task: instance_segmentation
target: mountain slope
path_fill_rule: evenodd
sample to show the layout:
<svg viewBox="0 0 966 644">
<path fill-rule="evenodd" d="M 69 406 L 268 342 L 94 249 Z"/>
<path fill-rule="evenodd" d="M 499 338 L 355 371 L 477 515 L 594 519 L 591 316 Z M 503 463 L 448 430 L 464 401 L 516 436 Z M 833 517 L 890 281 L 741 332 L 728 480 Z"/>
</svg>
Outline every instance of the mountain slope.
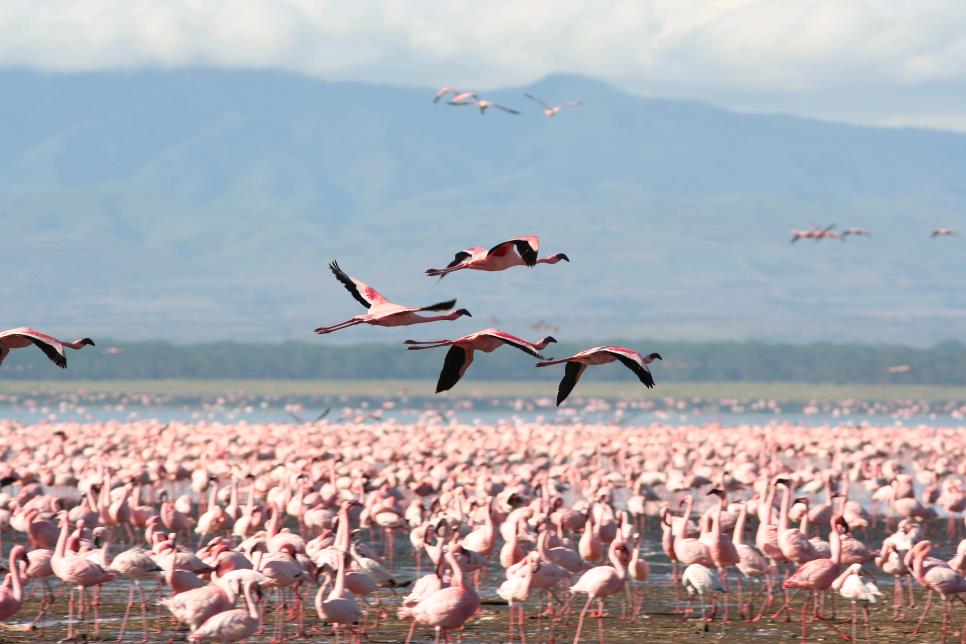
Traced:
<svg viewBox="0 0 966 644">
<path fill-rule="evenodd" d="M 863 128 L 782 116 L 738 114 L 696 103 L 634 97 L 591 79 L 554 75 L 528 87 L 492 92 L 492 98 L 525 111 L 520 117 L 431 103 L 432 91 L 335 82 L 264 71 L 182 70 L 59 75 L 19 71 L 0 71 L 5 100 L 0 108 L 0 249 L 0 325 L 32 324 L 60 332 L 180 340 L 302 338 L 315 326 L 348 318 L 360 310 L 328 273 L 324 264 L 337 257 L 346 270 L 403 303 L 424 304 L 455 295 L 476 317 L 407 331 L 355 329 L 331 340 L 452 336 L 496 323 L 521 334 L 536 319 L 553 320 L 571 339 L 621 335 L 677 338 L 854 339 L 924 344 L 966 333 L 964 240 L 927 238 L 932 226 L 966 227 L 966 137 L 946 132 Z M 544 252 L 566 251 L 574 262 L 495 274 L 456 274 L 438 283 L 421 275 L 424 268 L 446 264 L 456 250 L 527 233 L 541 233 Z M 869 226 L 873 239 L 788 245 L 787 226 L 813 223 Z M 553 101 L 581 99 L 585 106 L 545 119 L 523 90 Z"/>
</svg>

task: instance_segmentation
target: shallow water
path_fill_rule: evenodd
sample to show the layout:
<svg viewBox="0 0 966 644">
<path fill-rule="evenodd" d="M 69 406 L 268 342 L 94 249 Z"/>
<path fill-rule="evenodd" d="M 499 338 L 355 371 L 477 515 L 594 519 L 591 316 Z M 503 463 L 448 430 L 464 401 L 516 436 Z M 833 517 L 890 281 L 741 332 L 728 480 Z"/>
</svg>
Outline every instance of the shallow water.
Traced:
<svg viewBox="0 0 966 644">
<path fill-rule="evenodd" d="M 723 624 L 719 618 L 709 623 L 695 616 L 685 623 L 677 611 L 684 601 L 676 601 L 674 587 L 670 582 L 670 568 L 659 548 L 660 534 L 653 519 L 646 532 L 645 556 L 651 564 L 651 578 L 638 588 L 646 593 L 640 620 L 635 624 L 619 618 L 623 609 L 621 599 L 612 598 L 607 601 L 608 616 L 601 620 L 587 618 L 581 642 L 597 641 L 598 620 L 603 622 L 605 641 L 617 643 L 648 642 L 666 643 L 717 640 L 732 642 L 792 642 L 801 640 L 799 613 L 805 595 L 793 594 L 792 623 L 765 617 L 761 622 L 749 623 L 739 620 L 733 575 L 730 602 L 731 623 Z M 926 595 L 920 587 L 916 588 L 917 608 L 909 610 L 905 622 L 891 621 L 892 581 L 877 574 L 876 579 L 884 595 L 880 604 L 872 606 L 872 639 L 867 639 L 859 621 L 859 640 L 879 642 L 939 642 L 941 608 L 936 600 L 918 638 L 909 636 Z M 462 640 L 468 644 L 488 644 L 507 641 L 507 606 L 494 592 L 503 579 L 502 570 L 495 563 L 481 583 L 482 606 L 479 614 L 467 623 Z M 57 641 L 66 635 L 66 598 L 59 593 L 45 620 L 43 632 L 28 633 L 0 632 L 0 642 L 41 642 Z M 115 582 L 104 588 L 101 597 L 101 641 L 115 641 L 127 597 L 127 583 Z M 408 590 L 404 588 L 394 593 L 383 591 L 383 599 L 391 616 L 369 632 L 366 641 L 376 643 L 404 642 L 410 624 L 395 618 L 396 607 Z M 153 605 L 154 585 L 148 582 L 145 594 L 149 599 L 150 643 L 186 640 L 187 632 L 174 630 L 165 610 L 160 623 Z M 550 641 L 550 620 L 536 617 L 536 606 L 548 599 L 535 593 L 527 603 L 526 635 L 528 644 Z M 307 637 L 296 641 L 333 642 L 331 630 L 316 620 L 313 602 L 316 585 L 307 594 Z M 397 539 L 399 562 L 396 572 L 398 578 L 409 581 L 417 576 L 407 539 Z M 573 614 L 553 626 L 555 642 L 573 642 L 577 615 Z M 810 624 L 809 641 L 845 641 L 825 624 Z M 32 596 L 18 615 L 7 623 L 15 624 L 29 622 L 40 608 L 37 598 Z M 141 625 L 136 606 L 124 641 L 141 641 Z M 273 608 L 269 605 L 264 619 L 270 630 L 253 638 L 251 642 L 270 643 Z M 945 541 L 945 521 L 936 521 L 928 527 L 928 533 L 939 541 Z M 433 642 L 433 632 L 425 628 L 417 629 L 414 642 Z M 867 535 L 858 535 L 868 543 L 879 543 L 884 533 L 881 526 Z M 837 620 L 846 620 L 849 615 L 849 605 L 837 597 Z M 27 592 L 32 595 L 39 593 L 39 586 L 33 583 Z M 582 594 L 574 600 L 578 609 L 584 601 Z M 760 594 L 753 605 L 756 613 L 761 605 Z M 865 571 L 875 575 L 878 571 L 868 564 Z M 294 634 L 294 624 L 289 622 L 288 635 Z M 848 632 L 852 627 L 847 623 L 838 626 Z M 82 629 L 93 639 L 91 626 Z M 779 607 L 780 597 L 776 596 L 776 604 L 769 614 Z M 375 608 L 369 608 L 370 620 L 375 616 Z M 966 616 L 966 611 L 959 607 L 960 619 Z M 950 636 L 957 642 L 959 634 Z"/>
</svg>

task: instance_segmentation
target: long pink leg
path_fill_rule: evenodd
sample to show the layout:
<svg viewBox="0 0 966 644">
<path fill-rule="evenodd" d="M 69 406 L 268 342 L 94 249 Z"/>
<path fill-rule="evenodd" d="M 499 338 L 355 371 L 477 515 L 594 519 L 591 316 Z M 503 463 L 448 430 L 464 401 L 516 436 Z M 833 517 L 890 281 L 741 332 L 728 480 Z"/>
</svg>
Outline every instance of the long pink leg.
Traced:
<svg viewBox="0 0 966 644">
<path fill-rule="evenodd" d="M 319 334 L 325 334 L 329 333 L 349 327 L 361 323 L 359 320 L 351 319 L 350 320 L 328 327 L 320 327 L 314 331 Z"/>
<path fill-rule="evenodd" d="M 915 627 L 914 628 L 913 632 L 909 633 L 910 636 L 916 636 L 919 634 L 919 630 L 923 623 L 925 619 L 927 613 L 931 605 L 932 597 L 933 593 L 930 591 L 927 596 L 927 600 L 925 606 Z"/>
<path fill-rule="evenodd" d="M 132 580 L 129 584 L 129 594 L 128 601 L 122 621 L 119 630 L 117 641 L 119 642 L 123 641 L 123 637 L 133 603 L 134 597 L 134 584 Z"/>
<path fill-rule="evenodd" d="M 573 644 L 579 644 L 582 627 L 585 616 L 590 604 L 593 599 L 592 595 L 588 595 L 587 600 L 579 616 L 577 628 Z"/>
<path fill-rule="evenodd" d="M 409 629 L 407 637 L 405 644 L 411 644 L 412 638 L 414 634 L 416 627 L 416 622 L 414 618 Z"/>
<path fill-rule="evenodd" d="M 599 608 L 598 613 L 598 618 L 597 620 L 598 626 L 599 644 L 604 644 L 604 628 L 603 624 L 604 610 L 604 604 L 602 598 L 598 598 L 598 604 Z"/>
<path fill-rule="evenodd" d="M 519 622 L 520 636 L 521 644 L 526 644 L 525 616 L 524 612 L 524 608 L 522 604 L 519 608 Z"/>
</svg>

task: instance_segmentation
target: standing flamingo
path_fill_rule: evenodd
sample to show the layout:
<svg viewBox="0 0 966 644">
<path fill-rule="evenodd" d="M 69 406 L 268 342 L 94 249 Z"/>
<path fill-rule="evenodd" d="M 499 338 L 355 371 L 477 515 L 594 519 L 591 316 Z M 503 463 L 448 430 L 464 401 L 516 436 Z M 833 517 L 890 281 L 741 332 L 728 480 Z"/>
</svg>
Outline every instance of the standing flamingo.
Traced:
<svg viewBox="0 0 966 644">
<path fill-rule="evenodd" d="M 18 327 L 0 333 L 0 366 L 12 349 L 25 348 L 32 344 L 40 348 L 49 359 L 57 366 L 64 369 L 68 366 L 64 347 L 79 350 L 85 346 L 94 346 L 94 342 L 89 338 L 83 338 L 70 342 L 65 342 L 48 335 L 26 327 Z"/>
<path fill-rule="evenodd" d="M 465 574 L 461 564 L 454 554 L 454 548 L 447 549 L 444 556 L 454 572 L 449 586 L 436 591 L 423 598 L 417 605 L 405 611 L 400 610 L 401 616 L 412 616 L 413 621 L 405 644 L 410 644 L 417 624 L 434 627 L 436 633 L 434 644 L 439 644 L 442 631 L 448 632 L 461 627 L 476 612 L 480 605 L 480 598 L 471 581 Z"/>
<path fill-rule="evenodd" d="M 26 554 L 26 549 L 18 544 L 11 549 L 9 557 L 10 571 L 5 582 L 0 587 L 0 622 L 4 622 L 15 615 L 23 605 L 23 590 L 24 578 L 19 563 L 29 564 Z"/>
<path fill-rule="evenodd" d="M 426 275 L 442 277 L 453 272 L 466 269 L 488 271 L 501 271 L 516 266 L 525 266 L 532 267 L 538 264 L 555 264 L 562 260 L 570 262 L 569 257 L 563 253 L 558 253 L 548 257 L 538 259 L 539 245 L 539 236 L 523 236 L 499 243 L 488 250 L 481 247 L 472 247 L 456 253 L 454 259 L 443 269 L 426 269 Z"/>
<path fill-rule="evenodd" d="M 587 594 L 587 599 L 581 611 L 573 644 L 579 644 L 580 636 L 584 619 L 591 602 L 596 598 L 598 602 L 598 627 L 599 641 L 603 644 L 603 632 L 604 598 L 622 592 L 627 581 L 628 573 L 625 559 L 629 559 L 629 553 L 626 545 L 615 539 L 608 548 L 608 555 L 611 565 L 597 566 L 586 571 L 570 589 L 571 594 L 582 593 Z"/>
<path fill-rule="evenodd" d="M 392 303 L 373 288 L 351 277 L 341 270 L 334 260 L 329 266 L 335 276 L 358 302 L 370 311 L 366 314 L 361 314 L 341 323 L 332 326 L 315 328 L 315 334 L 325 334 L 359 324 L 367 324 L 390 327 L 411 325 L 441 320 L 454 320 L 462 316 L 471 316 L 467 309 L 460 309 L 438 316 L 419 316 L 417 312 L 448 311 L 457 303 L 455 299 L 423 307 L 409 307 Z"/>
<path fill-rule="evenodd" d="M 919 583 L 931 591 L 919 620 L 912 634 L 917 634 L 930 607 L 933 592 L 939 593 L 943 604 L 942 642 L 946 641 L 952 606 L 951 601 L 954 596 L 966 593 L 966 578 L 950 568 L 942 565 L 936 565 L 926 566 L 926 560 L 932 548 L 932 542 L 925 540 L 916 544 L 911 550 L 913 574 Z"/>
<path fill-rule="evenodd" d="M 654 353 L 644 356 L 631 349 L 613 346 L 600 346 L 587 349 L 565 359 L 538 362 L 535 366 L 542 367 L 566 363 L 565 374 L 559 385 L 556 403 L 558 407 L 567 398 L 574 388 L 581 375 L 588 365 L 600 365 L 619 360 L 636 374 L 642 383 L 648 388 L 653 388 L 655 383 L 648 366 L 654 359 L 663 359 L 659 353 Z"/>
<path fill-rule="evenodd" d="M 260 603 L 259 604 L 260 592 L 256 580 L 250 579 L 244 584 L 243 591 L 246 605 L 246 609 L 233 609 L 217 613 L 208 618 L 203 624 L 189 635 L 189 642 L 209 641 L 225 643 L 246 640 L 254 634 L 258 628 L 261 620 Z"/>
<path fill-rule="evenodd" d="M 498 329 L 489 328 L 452 340 L 419 341 L 411 340 L 404 341 L 406 344 L 423 346 L 408 346 L 407 350 L 420 350 L 447 346 L 451 347 L 445 356 L 443 368 L 440 373 L 435 393 L 449 390 L 460 380 L 473 361 L 475 350 L 489 353 L 504 345 L 509 345 L 538 358 L 544 357 L 539 353 L 549 344 L 557 341 L 550 335 L 534 343 L 528 342 Z"/>
<path fill-rule="evenodd" d="M 782 589 L 803 589 L 808 591 L 808 597 L 803 603 L 801 615 L 802 631 L 802 644 L 807 644 L 808 614 L 808 608 L 815 603 L 815 593 L 828 590 L 839 575 L 839 571 L 842 553 L 839 535 L 839 529 L 848 530 L 848 525 L 840 515 L 834 515 L 830 522 L 832 528 L 829 538 L 832 554 L 831 558 L 818 558 L 805 562 L 787 579 L 783 582 Z M 845 636 L 836 626 L 820 615 L 816 604 L 812 615 L 814 619 L 824 622 L 839 634 Z"/>
</svg>

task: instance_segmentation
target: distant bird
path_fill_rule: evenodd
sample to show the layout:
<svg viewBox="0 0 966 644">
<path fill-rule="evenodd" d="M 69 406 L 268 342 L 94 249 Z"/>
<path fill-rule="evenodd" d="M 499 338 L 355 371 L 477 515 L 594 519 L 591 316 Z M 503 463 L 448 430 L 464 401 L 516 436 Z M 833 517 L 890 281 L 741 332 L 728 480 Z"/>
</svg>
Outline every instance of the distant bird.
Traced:
<svg viewBox="0 0 966 644">
<path fill-rule="evenodd" d="M 496 108 L 515 115 L 520 115 L 519 111 L 488 100 L 479 98 L 474 94 L 468 94 L 467 98 L 462 100 L 456 100 L 463 95 L 459 95 L 449 102 L 450 105 L 462 105 L 475 104 L 479 109 L 481 114 L 485 114 L 487 109 L 491 108 Z"/>
<path fill-rule="evenodd" d="M 794 243 L 799 239 L 814 239 L 817 241 L 823 238 L 830 230 L 836 226 L 833 224 L 823 229 L 813 225 L 810 229 L 804 230 L 797 229 L 793 227 L 791 229 L 793 236 L 789 243 Z"/>
<path fill-rule="evenodd" d="M 556 405 L 559 406 L 571 393 L 584 370 L 590 365 L 600 365 L 619 360 L 636 374 L 642 383 L 648 388 L 653 388 L 655 383 L 648 366 L 654 359 L 663 359 L 659 353 L 651 353 L 645 357 L 636 351 L 627 348 L 611 346 L 600 346 L 584 350 L 568 358 L 557 360 L 537 362 L 535 366 L 544 367 L 562 363 L 566 363 L 565 374 L 559 385 Z"/>
<path fill-rule="evenodd" d="M 475 100 L 479 96 L 473 92 L 460 92 L 458 93 L 454 91 L 454 97 L 448 101 L 448 105 L 455 105 L 459 106 L 466 105 L 473 105 Z"/>
<path fill-rule="evenodd" d="M 937 228 L 932 231 L 931 236 L 932 238 L 948 236 L 959 236 L 959 234 L 956 230 L 949 228 Z"/>
<path fill-rule="evenodd" d="M 300 424 L 306 425 L 310 424 L 314 424 L 319 422 L 328 416 L 331 411 L 331 407 L 328 407 L 315 418 L 315 420 L 309 421 L 304 419 L 293 412 L 286 410 L 287 414 Z"/>
<path fill-rule="evenodd" d="M 552 117 L 559 113 L 562 109 L 577 107 L 582 105 L 580 101 L 574 102 L 568 102 L 552 106 L 540 99 L 528 93 L 524 93 L 525 96 L 538 103 L 544 108 L 544 114 L 549 117 Z"/>
<path fill-rule="evenodd" d="M 493 327 L 452 340 L 419 341 L 407 340 L 406 344 L 423 346 L 408 346 L 407 350 L 420 350 L 447 346 L 451 347 L 447 353 L 437 382 L 436 393 L 449 390 L 458 382 L 472 363 L 475 350 L 489 353 L 504 345 L 513 346 L 535 357 L 544 358 L 540 353 L 548 344 L 557 341 L 551 336 L 547 336 L 534 344 Z"/>
<path fill-rule="evenodd" d="M 437 91 L 433 99 L 433 103 L 438 103 L 440 99 L 449 94 L 457 95 L 460 93 L 457 89 L 446 86 L 444 86 Z"/>
<path fill-rule="evenodd" d="M 473 316 L 465 309 L 459 309 L 439 316 L 419 316 L 417 312 L 430 311 L 448 311 L 456 304 L 455 299 L 423 307 L 408 307 L 392 303 L 371 287 L 351 277 L 341 270 L 337 262 L 333 261 L 329 266 L 335 276 L 358 302 L 369 309 L 369 313 L 356 316 L 344 322 L 328 327 L 320 327 L 314 330 L 318 334 L 325 334 L 359 324 L 369 324 L 388 327 L 403 326 L 442 320 L 454 320 L 462 316 Z"/>
<path fill-rule="evenodd" d="M 851 227 L 844 229 L 841 233 L 843 237 L 852 236 L 872 236 L 869 230 L 864 228 L 858 227 Z"/>
<path fill-rule="evenodd" d="M 909 372 L 912 368 L 911 365 L 905 364 L 901 364 L 903 365 L 898 365 L 886 367 L 886 372 L 890 374 L 897 374 Z"/>
<path fill-rule="evenodd" d="M 467 269 L 489 271 L 500 271 L 516 266 L 524 266 L 532 267 L 538 264 L 555 264 L 561 260 L 569 262 L 569 257 L 563 253 L 558 253 L 549 257 L 538 259 L 539 245 L 539 236 L 523 236 L 502 242 L 488 250 L 481 247 L 472 247 L 456 253 L 453 260 L 443 269 L 430 268 L 425 272 L 429 276 L 442 276 L 460 270 Z"/>
<path fill-rule="evenodd" d="M 85 346 L 96 346 L 91 338 L 83 338 L 69 342 L 63 342 L 53 337 L 26 327 L 20 327 L 0 333 L 0 365 L 12 349 L 25 348 L 32 344 L 40 348 L 49 359 L 60 368 L 66 368 L 67 361 L 64 349 L 68 348 L 78 350 Z"/>
</svg>

